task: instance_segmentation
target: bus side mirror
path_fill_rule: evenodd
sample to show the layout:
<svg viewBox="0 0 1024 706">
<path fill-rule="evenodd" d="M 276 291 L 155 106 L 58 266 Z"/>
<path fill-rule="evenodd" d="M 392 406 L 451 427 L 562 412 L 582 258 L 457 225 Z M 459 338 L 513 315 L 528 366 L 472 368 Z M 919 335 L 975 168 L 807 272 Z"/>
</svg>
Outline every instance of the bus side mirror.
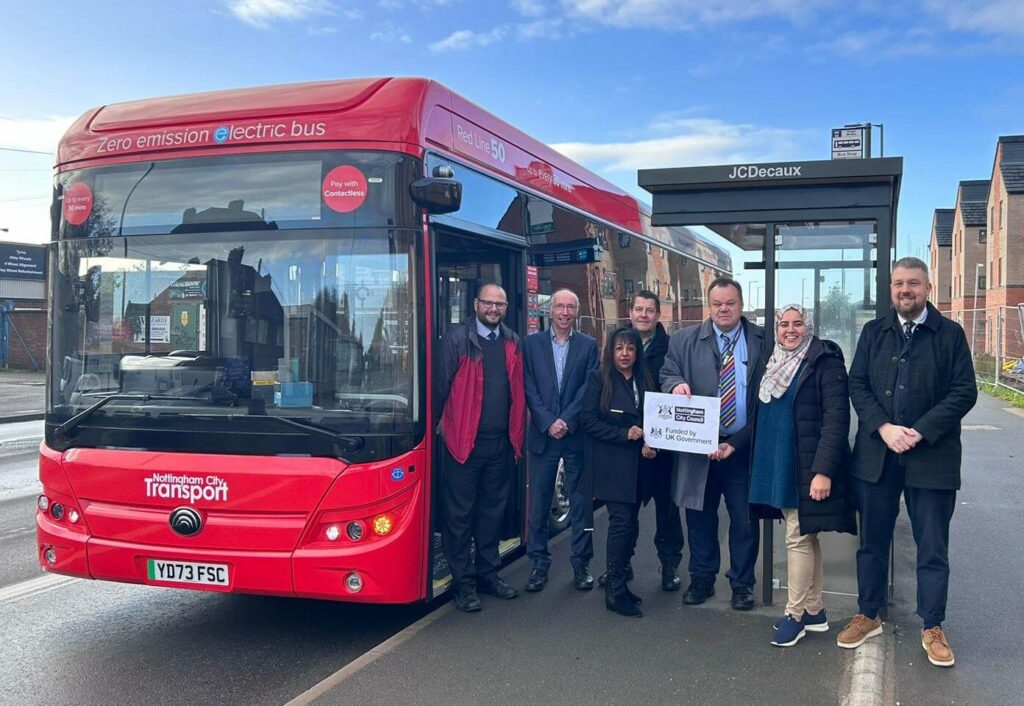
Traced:
<svg viewBox="0 0 1024 706">
<path fill-rule="evenodd" d="M 444 214 L 458 211 L 461 206 L 462 190 L 462 183 L 452 178 L 429 177 L 416 180 L 410 186 L 410 194 L 415 202 L 432 214 Z"/>
</svg>

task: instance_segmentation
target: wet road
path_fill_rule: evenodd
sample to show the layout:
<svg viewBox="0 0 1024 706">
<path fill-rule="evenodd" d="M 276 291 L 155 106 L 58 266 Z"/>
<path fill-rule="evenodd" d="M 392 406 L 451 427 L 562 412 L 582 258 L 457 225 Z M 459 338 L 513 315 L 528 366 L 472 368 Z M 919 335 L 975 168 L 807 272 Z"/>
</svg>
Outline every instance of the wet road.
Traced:
<svg viewBox="0 0 1024 706">
<path fill-rule="evenodd" d="M 0 704 L 55 704 L 74 703 L 127 704 L 234 703 L 278 705 L 287 702 L 428 612 L 430 607 L 380 607 L 280 598 L 231 595 L 79 580 L 65 580 L 40 572 L 35 556 L 34 511 L 37 492 L 37 451 L 42 423 L 0 425 L 0 665 Z"/>
</svg>

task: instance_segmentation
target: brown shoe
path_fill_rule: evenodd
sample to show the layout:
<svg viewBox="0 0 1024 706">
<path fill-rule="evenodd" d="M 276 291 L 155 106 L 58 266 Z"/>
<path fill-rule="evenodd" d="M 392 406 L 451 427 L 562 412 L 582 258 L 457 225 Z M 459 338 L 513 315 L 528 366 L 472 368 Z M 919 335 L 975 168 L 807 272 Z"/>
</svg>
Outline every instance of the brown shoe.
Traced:
<svg viewBox="0 0 1024 706">
<path fill-rule="evenodd" d="M 929 661 L 934 665 L 942 667 L 949 667 L 953 666 L 955 661 L 953 652 L 949 646 L 941 627 L 937 626 L 930 629 L 922 630 L 922 645 L 927 655 Z"/>
<path fill-rule="evenodd" d="M 882 634 L 882 622 L 877 616 L 872 620 L 862 614 L 858 614 L 841 630 L 837 638 L 837 645 L 842 648 L 852 649 L 860 646 L 870 637 Z"/>
</svg>

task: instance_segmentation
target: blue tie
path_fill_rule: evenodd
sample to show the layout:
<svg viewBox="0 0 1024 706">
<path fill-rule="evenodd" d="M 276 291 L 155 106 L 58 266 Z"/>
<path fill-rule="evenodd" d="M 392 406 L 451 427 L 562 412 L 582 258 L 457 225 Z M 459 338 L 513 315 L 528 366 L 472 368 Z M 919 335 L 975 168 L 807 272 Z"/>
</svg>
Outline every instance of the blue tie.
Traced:
<svg viewBox="0 0 1024 706">
<path fill-rule="evenodd" d="M 493 331 L 488 335 L 488 339 L 492 341 L 496 341 L 497 339 L 497 333 Z"/>
</svg>

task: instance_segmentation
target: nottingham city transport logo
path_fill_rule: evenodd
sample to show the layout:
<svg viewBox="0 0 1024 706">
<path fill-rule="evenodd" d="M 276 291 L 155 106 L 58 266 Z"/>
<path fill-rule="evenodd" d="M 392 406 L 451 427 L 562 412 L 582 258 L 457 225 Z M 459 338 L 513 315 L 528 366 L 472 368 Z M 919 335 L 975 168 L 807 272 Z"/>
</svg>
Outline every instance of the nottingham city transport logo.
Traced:
<svg viewBox="0 0 1024 706">
<path fill-rule="evenodd" d="M 187 501 L 193 505 L 198 501 L 215 502 L 227 502 L 229 487 L 226 480 L 215 475 L 199 476 L 178 475 L 170 473 L 155 473 L 144 479 L 146 497 L 152 498 L 182 500 Z"/>
<path fill-rule="evenodd" d="M 170 514 L 169 521 L 172 530 L 179 535 L 188 537 L 197 534 L 202 528 L 202 516 L 193 508 L 185 506 L 177 508 Z"/>
</svg>

